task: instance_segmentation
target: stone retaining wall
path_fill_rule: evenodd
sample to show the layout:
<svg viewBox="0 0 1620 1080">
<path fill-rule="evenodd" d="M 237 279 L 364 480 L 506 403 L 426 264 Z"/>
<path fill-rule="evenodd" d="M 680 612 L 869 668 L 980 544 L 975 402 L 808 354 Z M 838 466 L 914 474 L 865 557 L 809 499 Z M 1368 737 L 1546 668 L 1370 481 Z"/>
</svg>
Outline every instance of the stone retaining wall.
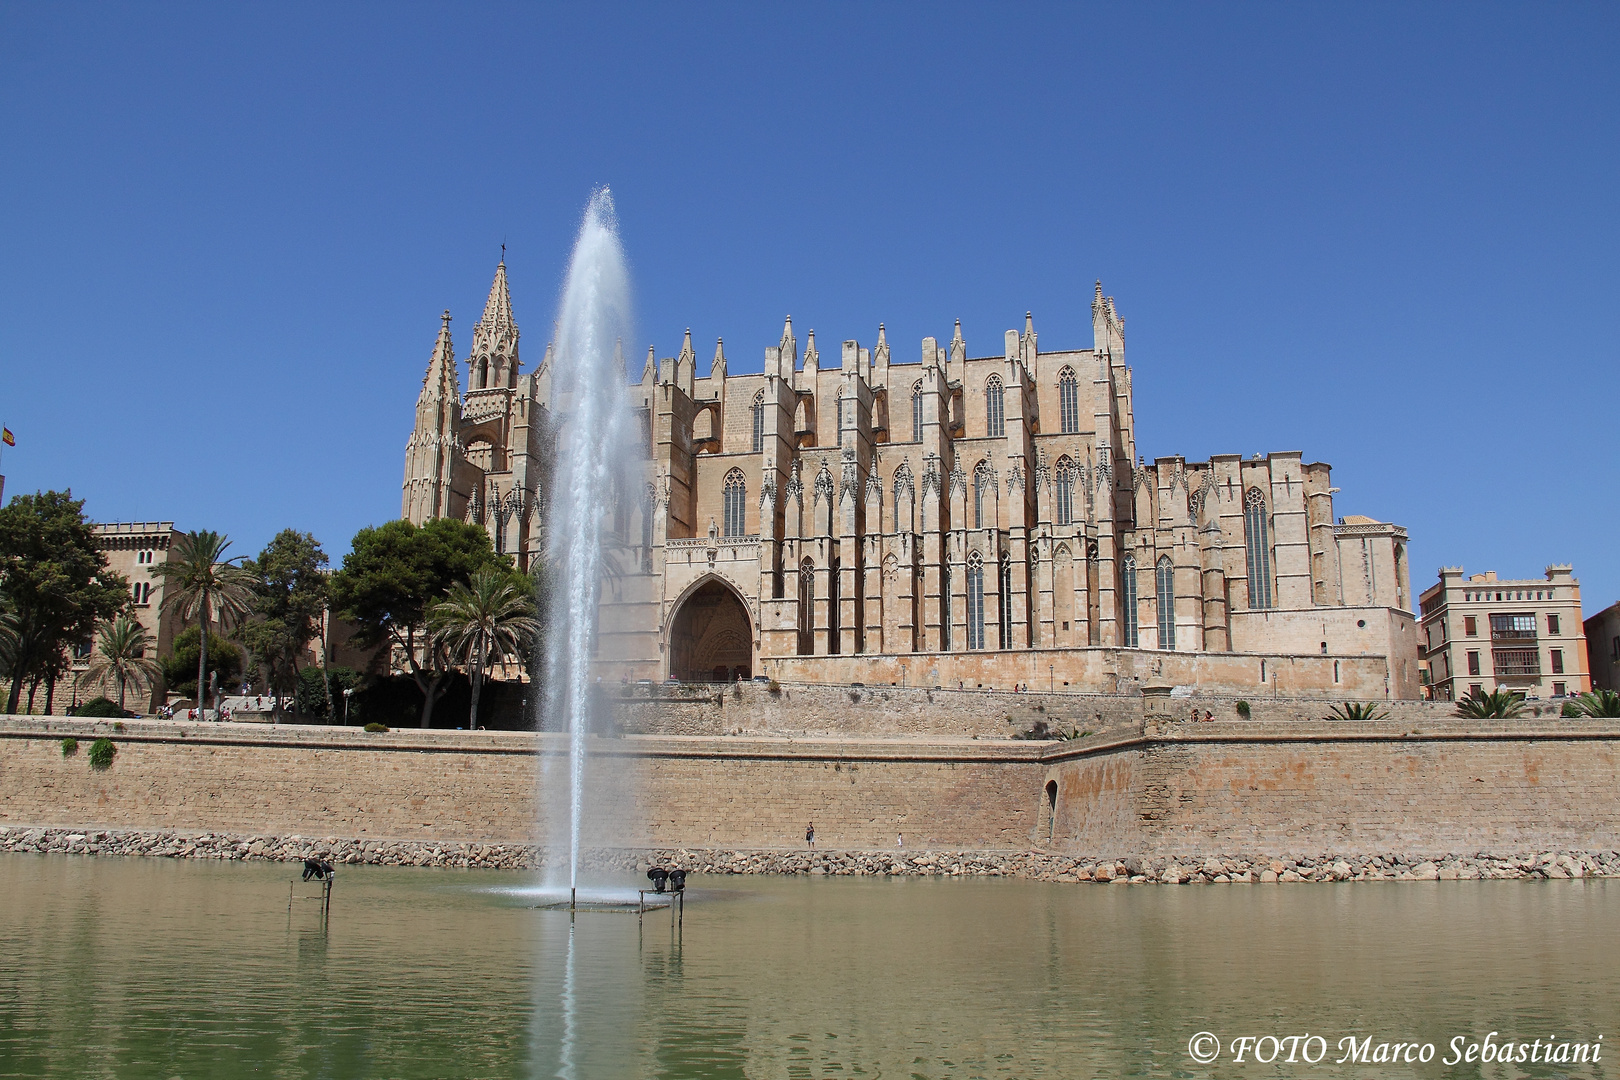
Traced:
<svg viewBox="0 0 1620 1080">
<path fill-rule="evenodd" d="M 1175 721 L 1178 700 L 1155 700 L 1156 716 L 1060 743 L 1001 739 L 639 736 L 592 740 L 594 785 L 588 793 L 586 846 L 612 843 L 621 849 L 792 852 L 812 821 L 822 845 L 841 851 L 892 851 L 903 833 L 907 848 L 1017 857 L 1037 847 L 1085 866 L 1134 856 L 1192 865 L 1233 852 L 1256 852 L 1242 873 L 1264 873 L 1257 863 L 1331 856 L 1356 868 L 1388 852 L 1414 852 L 1441 865 L 1445 853 L 1604 851 L 1620 847 L 1620 725 L 1592 720 L 1473 722 L 1444 718 L 1352 724 L 1315 721 Z M 561 785 L 564 738 L 550 734 L 414 731 L 368 734 L 354 729 L 245 725 L 0 717 L 0 825 L 173 835 L 334 836 L 361 844 L 482 845 L 514 850 L 533 844 L 558 818 L 554 810 L 535 813 L 536 791 Z M 91 770 L 84 751 L 96 736 L 110 736 L 119 750 L 110 770 Z M 81 741 L 77 755 L 63 756 L 63 737 Z M 982 702 L 994 718 L 1006 700 Z"/>
</svg>

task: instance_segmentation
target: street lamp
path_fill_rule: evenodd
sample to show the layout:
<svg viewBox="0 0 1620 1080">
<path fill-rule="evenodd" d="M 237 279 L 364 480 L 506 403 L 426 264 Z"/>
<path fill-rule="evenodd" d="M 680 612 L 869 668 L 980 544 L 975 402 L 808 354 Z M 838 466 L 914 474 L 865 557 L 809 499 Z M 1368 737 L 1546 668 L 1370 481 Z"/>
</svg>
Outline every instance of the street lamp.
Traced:
<svg viewBox="0 0 1620 1080">
<path fill-rule="evenodd" d="M 347 722 L 349 713 L 349 701 L 353 692 L 353 688 L 346 688 L 341 691 L 344 705 L 343 720 L 343 726 L 347 726 Z"/>
</svg>

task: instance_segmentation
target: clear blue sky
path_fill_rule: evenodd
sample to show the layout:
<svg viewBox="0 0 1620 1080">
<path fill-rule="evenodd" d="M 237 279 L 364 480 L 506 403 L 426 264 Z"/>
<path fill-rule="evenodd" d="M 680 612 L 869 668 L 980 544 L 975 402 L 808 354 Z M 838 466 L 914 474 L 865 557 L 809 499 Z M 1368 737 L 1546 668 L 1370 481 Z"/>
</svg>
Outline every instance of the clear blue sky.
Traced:
<svg viewBox="0 0 1620 1080">
<path fill-rule="evenodd" d="M 404 445 L 441 310 L 449 307 L 464 351 L 504 240 L 526 360 L 541 358 L 572 233 L 592 185 L 612 185 L 636 275 L 640 342 L 670 356 L 689 325 L 704 361 L 722 335 L 734 370 L 757 370 L 786 313 L 826 342 L 873 339 L 881 320 L 899 359 L 961 318 L 971 353 L 990 353 L 1031 308 L 1044 347 L 1089 346 L 1089 294 L 1099 276 L 1126 318 L 1141 451 L 1151 456 L 1294 450 L 1334 464 L 1338 512 L 1394 520 L 1411 531 L 1414 586 L 1426 588 L 1441 563 L 1532 576 L 1554 560 L 1576 564 L 1588 613 L 1619 599 L 1616 410 L 1620 373 L 1620 8 L 1613 5 L 1232 5 L 732 8 L 391 5 L 7 5 L 0 12 L 0 412 L 19 440 L 3 457 L 7 494 L 70 486 L 97 520 L 162 519 L 224 530 L 249 554 L 283 526 L 313 531 L 337 559 L 357 529 L 398 515 Z"/>
</svg>

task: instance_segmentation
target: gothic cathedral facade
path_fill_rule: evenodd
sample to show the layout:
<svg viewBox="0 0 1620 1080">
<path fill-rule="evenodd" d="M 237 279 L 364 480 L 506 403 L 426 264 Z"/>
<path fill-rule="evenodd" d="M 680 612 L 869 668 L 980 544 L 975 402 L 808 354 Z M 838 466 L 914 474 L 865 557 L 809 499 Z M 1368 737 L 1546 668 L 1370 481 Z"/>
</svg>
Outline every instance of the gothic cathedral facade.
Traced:
<svg viewBox="0 0 1620 1080">
<path fill-rule="evenodd" d="M 598 645 L 605 677 L 689 681 L 768 675 L 785 681 L 1011 688 L 1021 683 L 1114 693 L 1151 681 L 1216 691 L 1417 698 L 1417 640 L 1403 528 L 1366 517 L 1335 518 L 1329 467 L 1294 452 L 1146 460 L 1137 449 L 1123 319 L 1099 285 L 1092 300 L 1093 346 L 1042 352 L 1030 315 L 1004 335 L 1001 355 L 970 357 L 959 323 L 948 343 L 925 337 L 917 363 L 894 361 L 882 326 L 870 348 L 849 340 L 824 364 L 811 330 L 801 348 L 790 318 L 759 373 L 730 373 L 722 343 L 701 378 L 689 330 L 678 356 L 660 360 L 650 351 L 639 381 L 626 387 L 644 462 L 644 489 L 606 500 L 620 572 L 605 593 Z M 427 370 L 406 455 L 402 515 L 415 522 L 448 515 L 483 524 L 498 549 L 524 567 L 543 551 L 550 436 L 566 417 L 566 395 L 553 395 L 552 353 L 524 374 L 503 260 L 465 362 L 469 388 L 463 397 L 447 312 Z"/>
</svg>

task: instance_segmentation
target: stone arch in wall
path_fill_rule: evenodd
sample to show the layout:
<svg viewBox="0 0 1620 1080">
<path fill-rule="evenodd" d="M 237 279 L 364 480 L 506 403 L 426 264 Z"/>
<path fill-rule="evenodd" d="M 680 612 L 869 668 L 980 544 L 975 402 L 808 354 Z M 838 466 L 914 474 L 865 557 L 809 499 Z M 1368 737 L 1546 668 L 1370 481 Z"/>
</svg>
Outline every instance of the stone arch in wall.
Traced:
<svg viewBox="0 0 1620 1080">
<path fill-rule="evenodd" d="M 667 632 L 670 677 L 684 681 L 727 681 L 752 678 L 754 671 L 754 636 L 751 617 L 746 602 L 731 584 L 717 575 L 709 574 L 692 585 L 675 604 Z"/>
</svg>

